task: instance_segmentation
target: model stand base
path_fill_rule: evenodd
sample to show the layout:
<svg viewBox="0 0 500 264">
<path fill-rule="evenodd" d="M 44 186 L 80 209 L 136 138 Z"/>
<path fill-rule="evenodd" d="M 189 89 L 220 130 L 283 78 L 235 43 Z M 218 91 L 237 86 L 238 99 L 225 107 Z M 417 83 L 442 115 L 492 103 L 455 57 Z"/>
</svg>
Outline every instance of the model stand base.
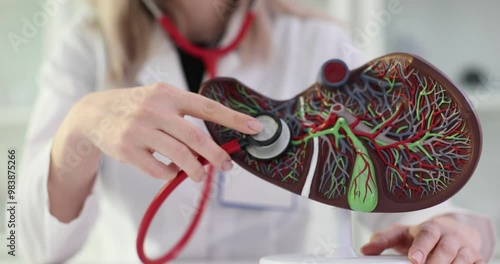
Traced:
<svg viewBox="0 0 500 264">
<path fill-rule="evenodd" d="M 260 264 L 365 264 L 411 264 L 407 257 L 401 256 L 363 256 L 352 258 L 345 258 L 341 259 L 333 258 L 321 257 L 310 255 L 281 255 L 277 256 L 273 256 L 265 257 L 260 260 Z"/>
<path fill-rule="evenodd" d="M 406 256 L 358 256 L 355 251 L 352 245 L 352 218 L 351 211 L 337 208 L 331 208 L 333 217 L 332 222 L 337 223 L 344 223 L 335 225 L 336 229 L 332 232 L 338 235 L 335 236 L 336 241 L 332 242 L 337 245 L 337 247 L 329 248 L 327 254 L 305 255 L 278 255 L 261 258 L 260 264 L 411 264 L 411 263 Z"/>
</svg>

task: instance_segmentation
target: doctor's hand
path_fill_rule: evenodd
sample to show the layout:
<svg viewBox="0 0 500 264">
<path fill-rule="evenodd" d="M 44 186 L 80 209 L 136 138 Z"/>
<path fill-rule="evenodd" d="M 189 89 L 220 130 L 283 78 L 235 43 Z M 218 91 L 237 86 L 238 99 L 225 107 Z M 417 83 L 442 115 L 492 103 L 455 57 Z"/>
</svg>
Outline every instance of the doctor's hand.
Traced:
<svg viewBox="0 0 500 264">
<path fill-rule="evenodd" d="M 179 170 L 184 170 L 190 178 L 198 182 L 205 174 L 204 166 L 197 160 L 198 155 L 203 157 L 216 167 L 225 171 L 232 169 L 231 157 L 203 131 L 182 117 L 187 115 L 213 122 L 246 134 L 254 134 L 262 130 L 262 124 L 254 118 L 230 109 L 217 102 L 196 94 L 184 91 L 167 84 L 159 83 L 150 86 L 109 90 L 90 94 L 85 97 L 72 109 L 78 113 L 75 119 L 76 125 L 95 146 L 108 155 L 118 160 L 129 164 L 156 178 L 169 179 L 175 176 Z M 173 161 L 168 166 L 153 157 L 153 152 L 157 152 Z"/>
<path fill-rule="evenodd" d="M 385 250 L 391 248 L 402 254 L 407 255 L 412 263 L 443 264 L 453 263 L 454 264 L 469 264 L 484 263 L 480 254 L 481 244 L 481 240 L 479 232 L 472 227 L 462 223 L 456 218 L 451 215 L 444 215 L 414 226 L 394 225 L 373 235 L 369 243 L 362 247 L 362 253 L 366 255 L 379 255 Z"/>
</svg>

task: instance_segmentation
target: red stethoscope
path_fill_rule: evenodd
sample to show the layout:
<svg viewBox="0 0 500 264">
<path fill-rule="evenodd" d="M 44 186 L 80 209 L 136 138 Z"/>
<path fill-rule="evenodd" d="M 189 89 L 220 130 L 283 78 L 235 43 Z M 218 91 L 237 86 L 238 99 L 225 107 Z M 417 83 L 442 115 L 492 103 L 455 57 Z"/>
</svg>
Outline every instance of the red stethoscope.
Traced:
<svg viewBox="0 0 500 264">
<path fill-rule="evenodd" d="M 139 227 L 136 244 L 137 253 L 141 261 L 148 264 L 156 264 L 165 263 L 176 258 L 188 242 L 195 230 L 205 209 L 211 189 L 213 179 L 214 169 L 202 156 L 197 159 L 204 165 L 209 165 L 207 176 L 199 206 L 187 230 L 176 244 L 165 254 L 159 258 L 153 259 L 146 256 L 144 249 L 144 243 L 147 232 L 152 221 L 155 215 L 162 204 L 168 197 L 187 177 L 185 171 L 180 171 L 176 177 L 171 180 L 164 186 L 153 200 L 146 211 Z M 244 38 L 255 18 L 255 4 L 256 0 L 251 0 L 247 14 L 240 31 L 233 41 L 224 47 L 207 49 L 195 46 L 180 33 L 172 22 L 159 8 L 153 0 L 141 0 L 144 4 L 169 35 L 179 48 L 186 52 L 201 59 L 211 79 L 217 75 L 217 65 L 220 58 L 230 52 L 235 50 Z M 228 154 L 232 154 L 240 150 L 248 141 L 240 141 L 234 140 L 221 146 Z"/>
<path fill-rule="evenodd" d="M 160 9 L 156 4 L 154 0 L 141 0 L 144 4 L 153 15 L 154 17 L 163 28 L 170 36 L 180 49 L 193 56 L 200 58 L 203 62 L 206 70 L 208 71 L 210 78 L 214 78 L 217 74 L 217 67 L 219 59 L 230 52 L 235 50 L 244 38 L 255 18 L 255 9 L 257 0 L 250 0 L 248 11 L 238 34 L 228 46 L 217 48 L 202 48 L 194 45 L 180 33 L 172 22 Z"/>
</svg>

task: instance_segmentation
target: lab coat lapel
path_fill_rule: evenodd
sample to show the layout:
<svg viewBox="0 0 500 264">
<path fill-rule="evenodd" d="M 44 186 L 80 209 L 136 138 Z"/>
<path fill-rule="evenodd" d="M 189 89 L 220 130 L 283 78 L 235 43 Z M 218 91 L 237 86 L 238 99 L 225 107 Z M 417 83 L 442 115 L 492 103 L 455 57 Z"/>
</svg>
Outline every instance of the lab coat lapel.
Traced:
<svg viewBox="0 0 500 264">
<path fill-rule="evenodd" d="M 146 85 L 158 82 L 164 82 L 184 90 L 188 90 L 188 86 L 185 77 L 179 56 L 174 44 L 169 35 L 165 33 L 160 26 L 156 26 L 153 35 L 151 43 L 151 55 L 140 71 L 137 76 L 137 85 Z M 217 67 L 217 76 L 235 77 L 236 70 L 241 65 L 239 53 L 236 50 L 219 59 Z M 227 46 L 237 35 L 245 18 L 245 12 L 238 10 L 230 19 L 227 30 L 220 43 L 220 46 Z M 204 81 L 210 79 L 207 72 L 204 76 Z"/>
<path fill-rule="evenodd" d="M 237 47 L 236 50 L 220 58 L 217 65 L 217 77 L 231 77 L 236 78 L 237 69 L 241 66 L 240 55 Z M 245 18 L 245 13 L 240 7 L 231 17 L 228 24 L 226 31 L 219 43 L 219 47 L 225 47 L 231 43 L 236 37 L 240 31 L 242 25 Z M 208 72 L 204 76 L 204 81 L 209 79 Z M 229 15 L 226 13 L 221 13 L 221 15 Z"/>
<path fill-rule="evenodd" d="M 151 43 L 151 54 L 139 73 L 138 74 L 136 80 L 139 85 L 149 85 L 158 82 L 163 82 L 184 90 L 188 90 L 188 87 L 177 50 L 167 34 L 158 26 L 153 30 L 153 35 Z"/>
</svg>

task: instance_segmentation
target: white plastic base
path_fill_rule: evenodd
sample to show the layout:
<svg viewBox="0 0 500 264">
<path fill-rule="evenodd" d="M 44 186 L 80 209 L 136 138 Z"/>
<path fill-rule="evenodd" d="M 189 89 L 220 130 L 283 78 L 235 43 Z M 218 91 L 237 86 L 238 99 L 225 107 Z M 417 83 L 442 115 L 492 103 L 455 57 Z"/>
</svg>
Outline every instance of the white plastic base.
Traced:
<svg viewBox="0 0 500 264">
<path fill-rule="evenodd" d="M 335 239 L 330 247 L 326 249 L 326 254 L 319 253 L 316 255 L 281 255 L 264 257 L 260 259 L 260 264 L 411 264 L 407 257 L 403 256 L 357 256 L 357 255 L 352 246 L 352 229 L 351 212 L 347 210 L 332 207 L 334 219 L 333 221 L 335 229 L 332 234 L 336 234 Z"/>
<path fill-rule="evenodd" d="M 340 259 L 309 255 L 283 255 L 279 256 L 273 256 L 265 257 L 260 260 L 260 264 L 411 264 L 407 257 L 399 256 L 364 256 L 352 258 L 348 258 Z"/>
</svg>

